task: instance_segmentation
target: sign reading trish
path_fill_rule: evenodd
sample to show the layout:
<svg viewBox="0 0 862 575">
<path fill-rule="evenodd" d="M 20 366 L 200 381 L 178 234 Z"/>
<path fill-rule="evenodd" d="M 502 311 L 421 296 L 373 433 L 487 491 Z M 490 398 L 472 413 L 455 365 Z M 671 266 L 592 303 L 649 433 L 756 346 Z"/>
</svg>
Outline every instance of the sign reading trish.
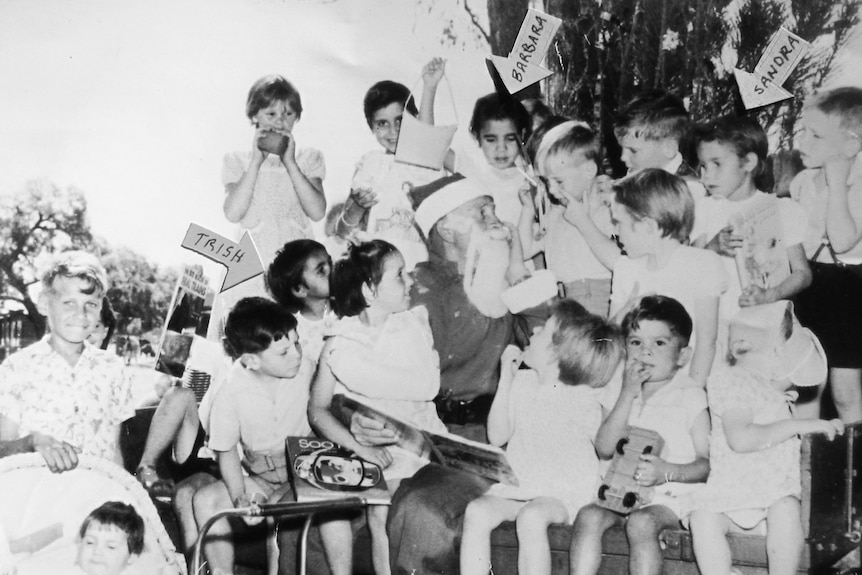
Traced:
<svg viewBox="0 0 862 575">
<path fill-rule="evenodd" d="M 262 274 L 264 270 L 252 238 L 246 230 L 238 244 L 200 226 L 192 223 L 189 227 L 181 246 L 227 267 L 227 273 L 220 291 L 224 291 L 258 275 Z"/>
</svg>

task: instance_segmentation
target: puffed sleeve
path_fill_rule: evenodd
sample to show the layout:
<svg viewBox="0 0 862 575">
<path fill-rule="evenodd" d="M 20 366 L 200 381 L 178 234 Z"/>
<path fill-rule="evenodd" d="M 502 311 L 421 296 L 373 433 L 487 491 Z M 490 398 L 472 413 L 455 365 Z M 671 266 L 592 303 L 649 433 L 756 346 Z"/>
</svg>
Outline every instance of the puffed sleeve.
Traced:
<svg viewBox="0 0 862 575">
<path fill-rule="evenodd" d="M 297 164 L 304 175 L 308 178 L 318 178 L 323 181 L 326 175 L 326 171 L 324 159 L 322 152 L 313 148 L 303 148 L 298 152 L 297 159 Z"/>
<path fill-rule="evenodd" d="M 234 152 L 225 155 L 223 160 L 222 173 L 222 182 L 225 186 L 239 182 L 247 168 L 239 152 Z"/>
</svg>

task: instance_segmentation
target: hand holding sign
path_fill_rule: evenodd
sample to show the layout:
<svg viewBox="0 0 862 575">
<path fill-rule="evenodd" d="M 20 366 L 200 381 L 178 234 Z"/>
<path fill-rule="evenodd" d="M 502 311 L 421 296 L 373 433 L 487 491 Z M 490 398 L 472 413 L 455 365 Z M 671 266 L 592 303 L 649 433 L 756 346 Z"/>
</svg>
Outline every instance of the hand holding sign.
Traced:
<svg viewBox="0 0 862 575">
<path fill-rule="evenodd" d="M 529 9 L 522 24 L 514 45 L 508 57 L 490 56 L 490 60 L 498 72 L 507 91 L 513 94 L 551 75 L 550 71 L 540 66 L 550 43 L 562 21 L 558 18 L 545 14 L 534 9 Z"/>
<path fill-rule="evenodd" d="M 193 223 L 189 227 L 181 246 L 202 255 L 216 262 L 226 266 L 228 270 L 221 289 L 222 292 L 247 280 L 262 274 L 264 270 L 252 238 L 246 230 L 238 244 Z"/>
<path fill-rule="evenodd" d="M 787 91 L 780 87 L 798 65 L 801 59 L 810 48 L 810 43 L 782 27 L 772 38 L 763 55 L 752 74 L 736 68 L 734 72 L 746 110 L 778 102 L 794 96 Z"/>
</svg>

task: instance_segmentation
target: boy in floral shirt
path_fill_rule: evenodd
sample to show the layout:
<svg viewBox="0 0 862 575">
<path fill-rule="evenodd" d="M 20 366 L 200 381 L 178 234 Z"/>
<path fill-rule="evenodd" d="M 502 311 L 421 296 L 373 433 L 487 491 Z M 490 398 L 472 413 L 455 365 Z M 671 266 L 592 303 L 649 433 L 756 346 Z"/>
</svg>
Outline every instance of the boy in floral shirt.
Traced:
<svg viewBox="0 0 862 575">
<path fill-rule="evenodd" d="M 119 448 L 120 423 L 134 415 L 130 383 L 125 376 L 121 359 L 113 354 L 95 347 L 86 341 L 100 317 L 103 297 L 107 290 L 107 273 L 95 257 L 82 251 L 66 251 L 57 256 L 42 277 L 42 292 L 38 299 L 38 309 L 47 319 L 49 333 L 41 340 L 11 355 L 0 367 L 0 456 L 24 452 L 39 452 L 53 472 L 61 472 L 74 468 L 78 462 L 78 454 L 95 455 L 123 464 Z"/>
</svg>

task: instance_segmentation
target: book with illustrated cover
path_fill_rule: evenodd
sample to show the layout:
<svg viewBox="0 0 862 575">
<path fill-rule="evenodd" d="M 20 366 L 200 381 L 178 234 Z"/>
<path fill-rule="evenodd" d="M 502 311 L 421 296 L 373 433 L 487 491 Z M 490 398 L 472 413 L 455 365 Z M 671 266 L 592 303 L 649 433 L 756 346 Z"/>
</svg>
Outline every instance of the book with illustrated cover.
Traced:
<svg viewBox="0 0 862 575">
<path fill-rule="evenodd" d="M 743 237 L 743 246 L 736 251 L 736 263 L 742 289 L 754 285 L 764 289 L 775 287 L 785 280 L 791 273 L 790 265 L 784 240 L 784 231 L 779 209 L 779 199 L 773 196 L 765 196 L 751 205 L 747 209 L 732 216 L 730 222 L 735 234 Z"/>
<path fill-rule="evenodd" d="M 469 440 L 453 434 L 432 432 L 415 426 L 391 414 L 385 412 L 369 404 L 365 398 L 356 394 L 348 393 L 336 395 L 333 399 L 333 412 L 337 414 L 340 409 L 342 419 L 348 422 L 353 412 L 358 412 L 365 416 L 381 422 L 396 433 L 398 440 L 397 445 L 417 455 L 430 457 L 431 460 L 450 468 L 471 472 L 496 482 L 514 486 L 518 486 L 518 480 L 506 458 L 505 452 L 499 447 Z"/>
<path fill-rule="evenodd" d="M 286 438 L 286 449 L 293 486 L 297 502 L 321 501 L 351 497 L 362 497 L 367 503 L 389 505 L 391 498 L 382 471 L 376 464 L 363 460 L 350 451 L 333 442 L 315 437 L 292 437 Z"/>
</svg>

